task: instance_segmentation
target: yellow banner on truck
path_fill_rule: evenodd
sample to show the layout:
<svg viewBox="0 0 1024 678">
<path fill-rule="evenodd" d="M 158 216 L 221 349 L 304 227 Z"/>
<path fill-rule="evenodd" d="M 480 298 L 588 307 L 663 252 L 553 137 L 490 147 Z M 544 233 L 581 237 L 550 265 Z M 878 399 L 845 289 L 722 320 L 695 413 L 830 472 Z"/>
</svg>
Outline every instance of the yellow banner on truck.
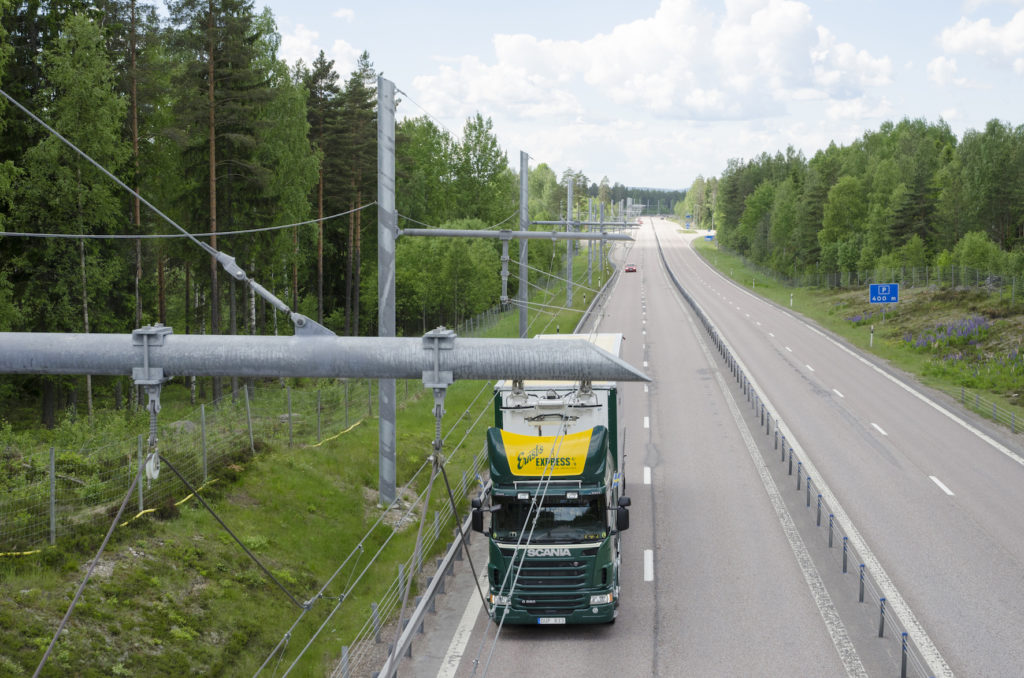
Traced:
<svg viewBox="0 0 1024 678">
<path fill-rule="evenodd" d="M 553 476 L 576 476 L 583 473 L 590 447 L 593 428 L 582 432 L 553 437 L 543 436 L 528 436 L 501 430 L 501 437 L 509 469 L 513 475 L 526 477 Z"/>
</svg>

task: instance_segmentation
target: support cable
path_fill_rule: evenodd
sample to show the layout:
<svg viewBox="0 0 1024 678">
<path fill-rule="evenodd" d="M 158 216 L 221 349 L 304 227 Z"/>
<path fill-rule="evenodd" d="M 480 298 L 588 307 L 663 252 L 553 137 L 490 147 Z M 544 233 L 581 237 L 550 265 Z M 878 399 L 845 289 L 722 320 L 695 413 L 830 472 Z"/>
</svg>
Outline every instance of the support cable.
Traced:
<svg viewBox="0 0 1024 678">
<path fill-rule="evenodd" d="M 313 602 L 300 603 L 284 586 L 241 541 L 216 513 L 189 482 L 166 458 L 161 455 L 159 457 L 194 495 L 197 499 L 244 551 L 249 557 L 281 590 L 296 606 L 302 609 L 307 609 Z"/>
<path fill-rule="evenodd" d="M 216 260 L 228 274 L 240 282 L 247 283 L 254 292 L 277 309 L 289 315 L 295 327 L 296 333 L 328 335 L 334 335 L 333 332 L 300 313 L 293 312 L 285 303 L 248 276 L 242 268 L 237 265 L 235 258 L 201 241 L 194 235 L 175 222 L 140 194 L 125 183 L 28 109 L 0 88 L 0 94 L 15 106 L 44 128 L 118 185 L 136 198 Z"/>
<path fill-rule="evenodd" d="M 81 595 L 109 541 L 124 512 L 129 501 L 136 487 L 141 481 L 143 467 L 141 464 L 98 551 L 92 560 L 85 576 L 78 588 L 69 606 L 32 677 L 38 677 L 79 600 Z"/>
</svg>

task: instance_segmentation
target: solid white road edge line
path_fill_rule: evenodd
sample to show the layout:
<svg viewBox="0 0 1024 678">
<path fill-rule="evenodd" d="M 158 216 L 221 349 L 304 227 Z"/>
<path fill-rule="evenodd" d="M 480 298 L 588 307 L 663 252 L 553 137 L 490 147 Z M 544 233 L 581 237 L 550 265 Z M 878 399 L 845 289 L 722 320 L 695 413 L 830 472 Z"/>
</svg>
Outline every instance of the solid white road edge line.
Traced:
<svg viewBox="0 0 1024 678">
<path fill-rule="evenodd" d="M 812 372 L 815 372 L 815 370 L 810 364 L 806 364 L 807 369 Z"/>
<path fill-rule="evenodd" d="M 644 581 L 649 582 L 654 580 L 654 571 L 653 550 L 649 549 L 644 549 L 644 562 L 643 566 L 644 570 Z"/>
<path fill-rule="evenodd" d="M 845 397 L 841 392 L 836 389 L 832 389 L 834 393 L 840 397 L 841 398 L 845 398 Z"/>
<path fill-rule="evenodd" d="M 955 496 L 953 492 L 941 481 L 937 477 L 932 475 L 928 477 L 943 491 L 949 496 Z"/>
<path fill-rule="evenodd" d="M 889 576 L 812 462 L 786 423 L 778 418 L 775 425 L 790 443 L 794 452 L 803 460 L 805 471 L 813 476 L 824 500 L 828 502 L 837 521 L 848 537 L 849 542 L 860 554 L 865 567 L 875 580 L 890 606 L 918 648 L 932 675 L 952 678 L 953 672 L 897 589 Z M 751 384 L 761 395 L 761 399 L 769 410 L 778 411 L 724 336 L 720 332 L 721 341 L 733 355 L 738 366 L 746 373 Z M 840 347 L 864 362 L 920 398 L 928 400 L 865 359 L 834 341 Z M 719 276 L 742 292 L 754 296 L 731 281 Z M 807 327 L 827 338 L 824 334 L 804 322 Z M 711 266 L 698 256 L 699 260 L 712 271 Z M 682 300 L 677 297 L 677 303 L 685 310 Z M 668 279 L 667 272 L 662 274 Z M 784 315 L 791 315 L 783 310 Z M 936 403 L 932 405 L 941 409 Z"/>
<path fill-rule="evenodd" d="M 453 637 L 450 643 L 437 674 L 438 678 L 453 678 L 456 674 L 464 652 L 470 638 L 478 615 L 483 604 L 477 592 L 473 589 L 473 593 L 457 626 Z M 482 588 L 487 588 L 487 573 L 486 568 L 479 577 L 479 582 Z"/>
<path fill-rule="evenodd" d="M 749 456 L 753 462 L 803 576 L 825 625 L 830 637 L 848 676 L 860 678 L 867 678 L 868 674 L 851 640 L 844 624 L 798 530 L 770 473 L 747 425 L 719 369 L 691 315 L 685 313 L 717 381 L 737 428 L 744 440 Z"/>
<path fill-rule="evenodd" d="M 883 435 L 887 436 L 888 435 L 885 430 L 881 428 L 878 424 L 877 424 L 873 422 L 871 424 L 877 431 Z"/>
</svg>

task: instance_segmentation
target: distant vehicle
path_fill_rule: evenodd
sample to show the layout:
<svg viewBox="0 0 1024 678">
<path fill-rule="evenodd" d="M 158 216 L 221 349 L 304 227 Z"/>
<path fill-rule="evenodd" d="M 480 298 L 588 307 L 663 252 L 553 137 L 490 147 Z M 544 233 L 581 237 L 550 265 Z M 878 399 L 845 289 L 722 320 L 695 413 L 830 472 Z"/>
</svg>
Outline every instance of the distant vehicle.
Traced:
<svg viewBox="0 0 1024 678">
<path fill-rule="evenodd" d="M 624 268 L 625 273 L 626 272 L 636 272 L 637 268 L 635 264 L 627 263 Z"/>
</svg>

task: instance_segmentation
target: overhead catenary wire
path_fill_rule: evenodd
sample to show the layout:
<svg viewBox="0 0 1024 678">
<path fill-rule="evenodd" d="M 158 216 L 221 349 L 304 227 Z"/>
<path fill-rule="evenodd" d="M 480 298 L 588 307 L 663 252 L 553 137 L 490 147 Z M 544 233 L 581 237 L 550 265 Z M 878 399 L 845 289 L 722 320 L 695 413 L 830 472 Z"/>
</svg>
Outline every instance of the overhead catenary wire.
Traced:
<svg viewBox="0 0 1024 678">
<path fill-rule="evenodd" d="M 129 240 L 146 239 L 173 239 L 189 237 L 199 238 L 224 237 L 253 234 L 288 229 L 324 222 L 335 219 L 376 206 L 376 200 L 365 205 L 340 213 L 320 218 L 307 220 L 290 224 L 248 229 L 200 233 L 139 234 L 75 234 L 22 232 L 0 231 L 0 237 L 17 237 L 51 239 L 71 239 L 114 240 L 125 239 Z"/>
</svg>

